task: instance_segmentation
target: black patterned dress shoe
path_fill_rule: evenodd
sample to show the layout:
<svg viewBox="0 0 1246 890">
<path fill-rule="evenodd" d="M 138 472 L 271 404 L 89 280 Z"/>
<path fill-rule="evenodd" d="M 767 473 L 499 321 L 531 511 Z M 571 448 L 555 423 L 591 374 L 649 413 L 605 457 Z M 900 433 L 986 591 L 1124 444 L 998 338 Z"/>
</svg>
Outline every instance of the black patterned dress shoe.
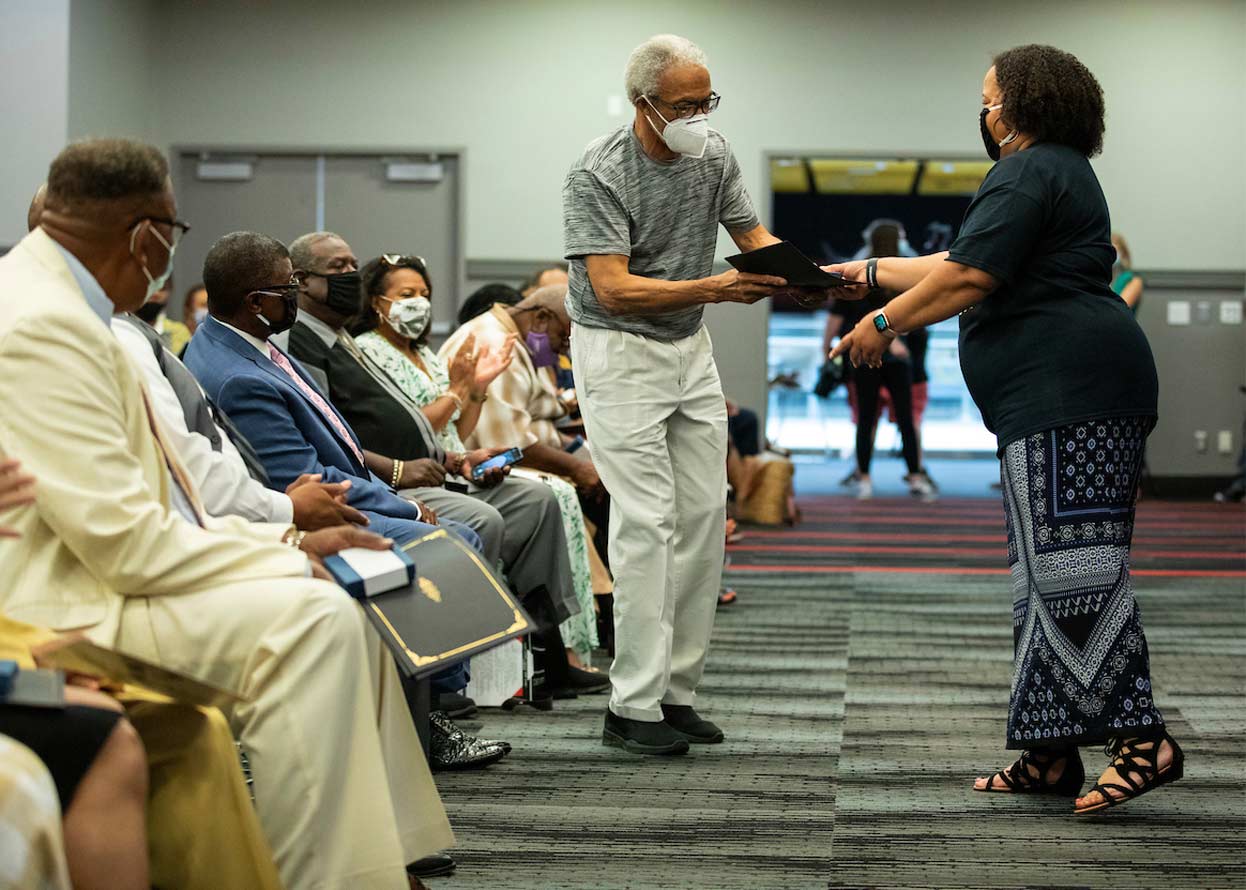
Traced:
<svg viewBox="0 0 1246 890">
<path fill-rule="evenodd" d="M 678 735 L 693 744 L 718 744 L 724 742 L 724 735 L 721 729 L 713 723 L 700 717 L 690 705 L 661 705 L 665 721 Z"/>
<path fill-rule="evenodd" d="M 451 875 L 455 870 L 458 863 L 448 854 L 443 852 L 430 855 L 407 865 L 406 868 L 408 875 L 418 878 L 433 877 Z"/>
<path fill-rule="evenodd" d="M 675 755 L 686 754 L 689 749 L 689 742 L 664 722 L 645 722 L 620 717 L 607 710 L 603 732 L 603 745 L 620 748 L 630 753 L 650 755 Z"/>
<path fill-rule="evenodd" d="M 429 764 L 434 771 L 482 769 L 497 762 L 507 755 L 509 746 L 503 747 L 504 743 L 488 742 L 469 736 L 452 723 L 443 712 L 430 712 L 430 726 L 431 730 Z"/>
</svg>

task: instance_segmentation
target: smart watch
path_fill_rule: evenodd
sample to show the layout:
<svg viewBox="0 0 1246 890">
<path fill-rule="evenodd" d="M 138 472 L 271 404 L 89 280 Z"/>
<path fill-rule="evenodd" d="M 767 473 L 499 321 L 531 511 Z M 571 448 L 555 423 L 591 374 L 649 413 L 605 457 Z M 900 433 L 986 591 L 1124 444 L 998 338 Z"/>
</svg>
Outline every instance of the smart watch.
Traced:
<svg viewBox="0 0 1246 890">
<path fill-rule="evenodd" d="M 872 320 L 875 328 L 881 334 L 885 334 L 889 332 L 894 333 L 889 321 L 886 316 L 884 311 L 880 310 L 874 315 Z"/>
</svg>

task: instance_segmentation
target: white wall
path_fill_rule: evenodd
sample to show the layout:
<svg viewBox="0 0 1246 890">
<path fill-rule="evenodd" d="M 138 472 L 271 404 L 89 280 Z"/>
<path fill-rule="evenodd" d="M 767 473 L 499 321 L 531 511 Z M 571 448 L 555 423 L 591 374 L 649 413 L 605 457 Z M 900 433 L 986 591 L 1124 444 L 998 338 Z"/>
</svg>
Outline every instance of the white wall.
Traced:
<svg viewBox="0 0 1246 890">
<path fill-rule="evenodd" d="M 69 110 L 69 138 L 124 136 L 164 143 L 160 133 L 152 128 L 155 120 L 153 77 L 153 61 L 159 46 L 159 22 L 154 13 L 158 7 L 150 0 L 72 0 L 70 33 Z"/>
<path fill-rule="evenodd" d="M 26 234 L 26 209 L 38 185 L 45 180 L 49 162 L 65 143 L 67 130 L 67 82 L 70 15 L 69 0 L 6 0 L 0 7 L 0 120 L 5 121 L 3 174 L 0 178 L 0 246 L 12 246 Z"/>
<path fill-rule="evenodd" d="M 1019 3 L 773 0 L 767 3 L 649 0 L 460 0 L 456 2 L 273 0 L 266 2 L 168 0 L 159 4 L 155 136 L 161 143 L 344 147 L 465 147 L 467 259 L 538 259 L 558 256 L 562 245 L 560 188 L 566 169 L 588 141 L 624 122 L 607 114 L 607 97 L 622 94 L 622 69 L 629 49 L 651 34 L 670 30 L 696 39 L 708 53 L 715 88 L 726 97 L 713 122 L 732 141 L 754 198 L 768 217 L 764 152 L 790 150 L 884 153 L 979 153 L 980 82 L 992 53 L 1025 42 L 1050 42 L 1075 53 L 1097 74 L 1106 90 L 1109 118 L 1106 152 L 1096 162 L 1118 227 L 1129 235 L 1136 262 L 1143 268 L 1239 269 L 1246 265 L 1246 165 L 1242 164 L 1246 111 L 1246 4 L 1238 0 Z M 709 318 L 726 390 L 735 398 L 764 411 L 767 308 L 712 307 Z"/>
<path fill-rule="evenodd" d="M 651 33 L 670 29 L 698 40 L 709 53 L 714 85 L 726 98 L 713 123 L 732 140 L 754 194 L 761 198 L 763 150 L 793 149 L 877 152 L 981 152 L 977 122 L 981 77 L 993 52 L 1024 42 L 1050 42 L 1076 53 L 1102 79 L 1109 107 L 1108 143 L 1098 166 L 1119 227 L 1128 233 L 1140 266 L 1174 268 L 1242 268 L 1246 243 L 1246 170 L 1241 162 L 1246 126 L 1246 3 L 1229 0 L 1040 3 L 814 2 L 723 3 L 710 0 L 593 2 L 463 0 L 459 2 L 265 2 L 171 0 L 160 4 L 156 135 L 163 143 L 226 142 L 331 146 L 384 145 L 465 145 L 469 258 L 538 258 L 560 252 L 560 185 L 567 167 L 587 141 L 621 122 L 607 115 L 607 96 L 621 93 L 621 72 L 628 50 Z"/>
<path fill-rule="evenodd" d="M 1045 3 L 816 0 L 773 0 L 767 3 L 649 0 L 461 0 L 454 2 L 287 0 L 72 0 L 69 135 L 129 134 L 169 146 L 194 144 L 334 148 L 464 148 L 467 259 L 544 259 L 562 250 L 560 183 L 584 143 L 624 121 L 607 113 L 607 97 L 622 94 L 621 73 L 628 50 L 653 32 L 674 31 L 691 36 L 708 51 L 715 88 L 726 97 L 713 123 L 731 139 L 753 195 L 767 216 L 765 151 L 978 154 L 979 83 L 992 53 L 1023 42 L 1051 42 L 1075 53 L 1097 74 L 1107 92 L 1107 150 L 1096 162 L 1118 228 L 1129 236 L 1137 265 L 1149 269 L 1240 269 L 1246 266 L 1246 3 L 1241 0 L 1049 0 Z M 765 407 L 765 306 L 715 308 L 709 315 L 727 391 L 757 409 Z M 0 205 L 20 219 L 31 184 L 21 183 L 21 201 Z M 0 72 L 23 73 L 7 51 Z"/>
</svg>

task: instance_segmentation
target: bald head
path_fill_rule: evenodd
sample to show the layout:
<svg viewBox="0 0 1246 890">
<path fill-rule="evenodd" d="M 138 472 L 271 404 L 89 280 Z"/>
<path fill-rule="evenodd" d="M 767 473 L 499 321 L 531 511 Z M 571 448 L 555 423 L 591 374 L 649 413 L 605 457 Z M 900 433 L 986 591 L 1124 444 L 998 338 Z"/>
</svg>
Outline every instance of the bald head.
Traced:
<svg viewBox="0 0 1246 890">
<path fill-rule="evenodd" d="M 28 231 L 33 231 L 39 224 L 42 215 L 47 192 L 47 183 L 43 182 L 38 188 L 33 197 L 28 210 L 27 221 Z"/>
</svg>

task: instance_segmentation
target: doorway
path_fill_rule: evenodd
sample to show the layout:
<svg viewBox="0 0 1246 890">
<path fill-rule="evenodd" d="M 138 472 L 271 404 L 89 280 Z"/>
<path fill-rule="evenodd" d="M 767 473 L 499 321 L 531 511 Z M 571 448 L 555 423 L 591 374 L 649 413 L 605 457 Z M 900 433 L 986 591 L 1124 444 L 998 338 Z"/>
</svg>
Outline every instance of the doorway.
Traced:
<svg viewBox="0 0 1246 890">
<path fill-rule="evenodd" d="M 383 253 L 417 254 L 425 258 L 435 286 L 434 335 L 448 331 L 464 293 L 461 153 L 437 151 L 320 153 L 299 151 L 275 152 L 186 147 L 175 150 L 174 180 L 181 216 L 193 225 L 176 252 L 170 315 L 181 318 L 185 291 L 201 279 L 203 260 L 214 241 L 231 231 L 250 230 L 272 235 L 287 244 L 303 233 L 319 230 L 336 231 L 348 241 L 361 263 Z"/>
</svg>

